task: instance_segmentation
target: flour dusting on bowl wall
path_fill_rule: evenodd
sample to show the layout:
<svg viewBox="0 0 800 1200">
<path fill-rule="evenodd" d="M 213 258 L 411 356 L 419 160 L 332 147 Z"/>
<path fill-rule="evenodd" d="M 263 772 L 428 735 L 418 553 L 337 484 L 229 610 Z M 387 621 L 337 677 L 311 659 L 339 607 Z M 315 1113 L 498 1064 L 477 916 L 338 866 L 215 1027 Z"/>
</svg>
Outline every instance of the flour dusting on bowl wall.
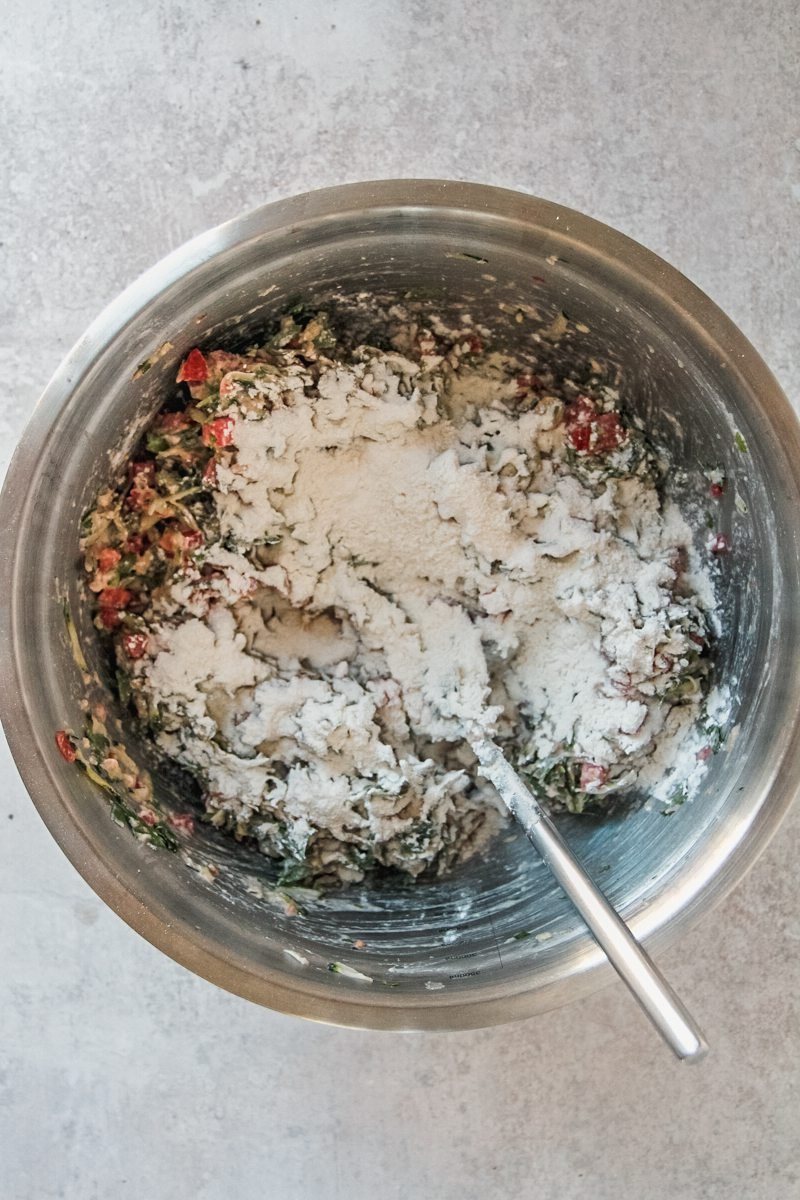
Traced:
<svg viewBox="0 0 800 1200">
<path fill-rule="evenodd" d="M 661 945 L 735 882 L 764 845 L 790 800 L 797 769 L 797 615 L 780 597 L 797 591 L 798 431 L 787 403 L 754 350 L 702 294 L 650 253 L 588 218 L 526 196 L 471 185 L 408 181 L 348 186 L 269 206 L 199 238 L 147 274 L 102 315 L 50 385 L 16 456 L 3 495 L 3 559 L 12 563 L 11 599 L 3 614 L 5 664 L 16 685 L 3 697 L 3 717 L 18 764 L 45 821 L 89 882 L 132 925 L 175 958 L 225 987 L 282 1010 L 359 1026 L 453 1028 L 510 1020 L 579 996 L 606 980 L 603 959 L 521 837 L 500 822 L 457 745 L 463 711 L 477 712 L 516 745 L 564 815 L 570 841 L 638 935 Z M 573 483 L 547 559 L 562 604 L 569 589 L 568 532 L 598 520 L 601 494 L 618 497 L 607 522 L 633 524 L 662 568 L 666 542 L 683 545 L 687 559 L 663 568 L 684 581 L 656 638 L 662 657 L 595 740 L 617 697 L 590 708 L 572 743 L 546 719 L 566 710 L 565 655 L 537 693 L 534 671 L 517 679 L 481 666 L 479 628 L 502 656 L 501 627 L 534 626 L 534 608 L 508 564 L 525 549 L 500 518 L 540 494 L 554 508 L 545 480 L 569 454 Z M 501 548 L 495 555 L 473 529 L 469 570 L 483 572 L 480 611 L 454 605 L 453 579 L 429 579 L 448 546 L 431 523 L 420 556 L 375 556 L 345 545 L 365 507 L 342 486 L 343 509 L 323 514 L 348 554 L 312 605 L 313 629 L 293 625 L 303 564 L 309 577 L 326 496 L 319 470 L 338 427 L 344 479 L 390 491 L 403 483 L 390 464 L 430 439 L 415 509 L 460 532 L 475 519 Z M 180 620 L 199 639 L 210 594 L 228 589 L 220 614 L 235 606 L 244 550 L 251 578 L 280 597 L 245 646 L 227 694 L 248 704 L 220 709 L 205 687 L 201 709 L 180 712 L 173 676 L 214 652 L 225 631 L 172 659 L 164 631 Z M 308 456 L 304 487 L 275 519 L 274 539 L 243 536 L 244 505 L 215 503 L 213 530 L 177 485 L 214 462 L 206 497 L 265 486 L 257 468 L 268 427 L 273 464 Z M 311 780 L 309 755 L 301 765 L 315 795 L 355 778 L 379 780 L 384 798 L 333 804 L 326 839 L 308 836 L 298 798 L 297 743 L 275 714 L 300 685 L 302 705 L 317 705 L 318 772 L 344 752 L 347 768 Z M 645 579 L 606 571 L 600 618 L 606 621 L 603 669 L 631 671 L 645 638 L 641 624 L 623 646 L 624 580 L 642 599 Z M 386 609 L 387 563 L 402 590 L 412 566 L 433 590 L 411 587 L 402 604 L 420 636 L 393 627 Z M 635 775 L 645 732 L 679 719 L 649 775 L 625 780 L 624 744 Z M 329 388 L 301 341 L 319 313 L 330 313 L 332 343 L 315 347 L 341 385 Z M 430 742 L 368 732 L 407 705 Z M 163 751 L 190 768 L 215 825 L 193 820 L 184 774 L 163 767 Z M 185 506 L 149 524 L 129 495 L 149 488 Z M 176 571 L 166 608 L 138 587 L 152 562 Z M 261 790 L 271 768 L 281 822 L 237 794 L 250 777 Z M 234 740 L 249 769 L 225 792 L 218 769 Z M 246 727 L 257 689 L 276 760 Z M 374 422 L 369 463 L 348 461 L 354 432 Z M 162 728 L 136 731 L 124 706 L 132 698 L 144 719 L 156 701 Z M 277 403 L 288 381 L 319 393 L 315 404 Z M 117 639 L 116 689 L 96 623 Z M 590 811 L 627 788 L 637 795 L 604 817 Z M 588 642 L 574 680 L 596 688 Z M 130 459 L 144 426 L 166 402 L 142 455 Z M 573 577 L 576 630 L 590 590 Z M 664 507 L 648 510 L 648 481 L 657 477 Z M 240 355 L 212 374 L 206 352 Z M 82 531 L 93 597 L 87 600 L 79 547 Z M 489 407 L 477 405 L 469 388 L 494 389 Z M 89 741 L 82 737 L 87 694 L 93 707 Z M 316 461 L 298 422 L 320 438 Z M 343 880 L 353 885 L 318 896 L 317 886 Z M 314 636 L 316 658 L 305 659 L 303 637 Z M 42 547 L 35 561 L 21 552 L 22 541 Z M 397 529 L 416 511 L 398 504 Z M 97 526 L 98 511 L 126 527 Z M 630 553 L 631 532 L 610 547 Z M 457 436 L 433 447 L 446 424 Z M 669 581 L 649 580 L 656 599 Z M 296 331 L 280 325 L 293 309 Z"/>
</svg>

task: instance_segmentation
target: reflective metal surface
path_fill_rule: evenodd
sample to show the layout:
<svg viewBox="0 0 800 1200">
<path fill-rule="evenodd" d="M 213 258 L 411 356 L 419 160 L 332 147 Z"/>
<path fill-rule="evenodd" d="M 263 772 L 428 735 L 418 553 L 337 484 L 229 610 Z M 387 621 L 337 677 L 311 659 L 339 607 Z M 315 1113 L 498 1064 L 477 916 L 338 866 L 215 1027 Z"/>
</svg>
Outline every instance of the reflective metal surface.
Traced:
<svg viewBox="0 0 800 1200">
<path fill-rule="evenodd" d="M 78 602 L 77 525 L 87 501 L 124 452 L 123 431 L 152 411 L 191 345 L 244 339 L 297 299 L 314 304 L 363 291 L 424 298 L 441 310 L 467 310 L 510 346 L 531 335 L 536 325 L 562 310 L 587 329 L 579 353 L 611 353 L 625 369 L 624 399 L 690 471 L 673 482 L 689 498 L 704 466 L 721 466 L 733 480 L 724 505 L 735 548 L 719 573 L 726 618 L 715 670 L 733 691 L 736 732 L 710 766 L 701 795 L 668 817 L 647 808 L 605 821 L 568 821 L 567 839 L 639 938 L 656 952 L 735 884 L 766 844 L 796 789 L 800 767 L 800 439 L 797 421 L 774 379 L 748 342 L 705 296 L 657 257 L 596 221 L 544 201 L 493 188 L 431 181 L 396 181 L 339 187 L 270 205 L 209 232 L 174 253 L 136 282 L 98 318 L 66 359 L 47 388 L 14 458 L 0 502 L 0 558 L 7 583 L 0 620 L 3 722 L 23 778 L 47 826 L 88 882 L 128 923 L 178 961 L 222 986 L 276 1009 L 339 1023 L 384 1028 L 461 1028 L 512 1020 L 581 996 L 608 980 L 611 970 L 542 864 L 535 862 L 522 834 L 510 827 L 485 859 L 473 861 L 448 880 L 356 890 L 294 916 L 252 893 L 269 885 L 269 865 L 204 828 L 193 835 L 192 852 L 221 866 L 217 883 L 207 884 L 176 856 L 147 849 L 111 821 L 105 800 L 54 749 L 53 730 L 80 724 L 80 680 L 66 642 L 60 596 L 71 596 L 85 647 L 101 667 Z M 147 359 L 154 365 L 136 378 L 136 366 Z M 328 970 L 340 962 L 360 976 Z M 748 512 L 733 508 L 734 491 Z"/>
<path fill-rule="evenodd" d="M 490 781 L 577 911 L 633 996 L 678 1059 L 689 1062 L 701 1062 L 708 1050 L 708 1045 L 689 1011 L 575 856 L 553 821 L 536 796 L 512 767 L 497 744 L 478 730 L 469 742 L 481 766 L 481 773 Z"/>
</svg>

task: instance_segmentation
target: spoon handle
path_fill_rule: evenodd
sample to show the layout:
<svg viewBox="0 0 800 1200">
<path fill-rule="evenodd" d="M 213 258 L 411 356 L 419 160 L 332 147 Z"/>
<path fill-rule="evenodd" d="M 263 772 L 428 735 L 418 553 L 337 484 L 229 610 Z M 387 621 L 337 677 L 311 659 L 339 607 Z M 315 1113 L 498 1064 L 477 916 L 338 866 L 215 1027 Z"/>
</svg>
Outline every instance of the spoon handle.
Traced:
<svg viewBox="0 0 800 1200">
<path fill-rule="evenodd" d="M 519 822 L 564 891 L 582 917 L 609 960 L 658 1031 L 680 1060 L 696 1062 L 705 1056 L 708 1046 L 692 1017 L 625 923 L 578 861 L 549 817 L 492 740 L 481 736 L 470 740 L 481 767 L 481 772 L 495 787 L 511 813 Z"/>
</svg>

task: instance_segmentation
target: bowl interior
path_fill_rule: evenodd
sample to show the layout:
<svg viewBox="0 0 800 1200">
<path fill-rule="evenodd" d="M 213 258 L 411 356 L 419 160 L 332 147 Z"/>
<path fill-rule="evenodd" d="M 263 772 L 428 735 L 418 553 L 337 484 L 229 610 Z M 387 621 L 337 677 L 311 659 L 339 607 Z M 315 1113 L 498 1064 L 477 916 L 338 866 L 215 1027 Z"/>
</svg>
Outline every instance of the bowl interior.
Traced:
<svg viewBox="0 0 800 1200">
<path fill-rule="evenodd" d="M 545 339 L 542 350 L 574 361 L 600 355 L 622 365 L 624 404 L 673 455 L 673 489 L 695 512 L 699 540 L 706 539 L 703 468 L 721 466 L 729 481 L 720 526 L 731 534 L 735 552 L 718 566 L 717 583 L 724 614 L 715 663 L 716 678 L 730 689 L 732 736 L 710 765 L 698 797 L 666 817 L 658 804 L 609 818 L 564 818 L 565 832 L 582 859 L 641 937 L 661 932 L 697 908 L 757 820 L 792 737 L 797 695 L 797 616 L 780 596 L 797 593 L 796 484 L 781 437 L 726 347 L 674 297 L 674 272 L 662 290 L 652 257 L 641 251 L 650 277 L 612 251 L 625 240 L 592 223 L 593 237 L 554 216 L 565 211 L 530 201 L 524 213 L 494 213 L 438 202 L 408 207 L 383 202 L 336 211 L 272 206 L 202 239 L 155 269 L 94 326 L 63 366 L 25 440 L 9 481 L 23 533 L 15 539 L 10 612 L 17 691 L 6 718 L 40 766 L 32 790 L 46 820 L 86 877 L 130 920 L 168 952 L 227 987 L 279 1008 L 348 1023 L 394 1026 L 466 1025 L 523 1015 L 593 987 L 601 957 L 565 898 L 521 835 L 511 826 L 484 853 L 444 880 L 384 880 L 288 911 L 266 859 L 201 826 L 183 845 L 195 860 L 218 864 L 221 874 L 209 884 L 176 855 L 143 847 L 110 820 L 106 799 L 55 755 L 53 730 L 81 724 L 81 682 L 66 641 L 61 599 L 68 596 L 90 665 L 104 671 L 79 594 L 78 523 L 97 486 L 113 474 L 132 435 L 172 386 L 178 361 L 191 346 L 246 343 L 297 301 L 341 314 L 358 293 L 428 304 L 443 315 L 465 313 L 491 328 L 497 343 L 525 354 L 557 312 L 568 314 L 572 330 L 554 349 Z M 126 731 L 136 757 L 148 754 Z M 173 782 L 158 783 L 178 803 Z"/>
</svg>

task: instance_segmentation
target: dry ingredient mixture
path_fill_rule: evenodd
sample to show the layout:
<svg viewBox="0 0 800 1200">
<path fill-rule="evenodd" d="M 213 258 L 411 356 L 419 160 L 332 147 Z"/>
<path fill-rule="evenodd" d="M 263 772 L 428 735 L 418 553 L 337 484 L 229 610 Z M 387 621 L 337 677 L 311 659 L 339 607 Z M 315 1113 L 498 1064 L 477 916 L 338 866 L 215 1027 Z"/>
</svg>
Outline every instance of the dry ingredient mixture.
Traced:
<svg viewBox="0 0 800 1200">
<path fill-rule="evenodd" d="M 282 862 L 281 882 L 356 881 L 378 864 L 416 874 L 447 867 L 480 847 L 503 820 L 493 788 L 481 778 L 464 738 L 467 721 L 483 725 L 556 808 L 603 810 L 620 792 L 648 790 L 661 781 L 701 714 L 714 600 L 688 525 L 659 487 L 664 468 L 636 425 L 625 421 L 610 369 L 592 361 L 580 377 L 492 353 L 485 332 L 466 318 L 460 330 L 395 312 L 386 348 L 340 346 L 323 316 L 287 316 L 269 343 L 242 353 L 192 350 L 178 372 L 179 392 L 154 421 L 119 486 L 101 494 L 84 520 L 82 548 L 98 626 L 112 641 L 119 690 L 161 753 L 196 779 L 206 819 Z M 102 777 L 115 772 L 106 744 L 91 766 Z M 154 827 L 145 797 L 135 819 Z"/>
</svg>

